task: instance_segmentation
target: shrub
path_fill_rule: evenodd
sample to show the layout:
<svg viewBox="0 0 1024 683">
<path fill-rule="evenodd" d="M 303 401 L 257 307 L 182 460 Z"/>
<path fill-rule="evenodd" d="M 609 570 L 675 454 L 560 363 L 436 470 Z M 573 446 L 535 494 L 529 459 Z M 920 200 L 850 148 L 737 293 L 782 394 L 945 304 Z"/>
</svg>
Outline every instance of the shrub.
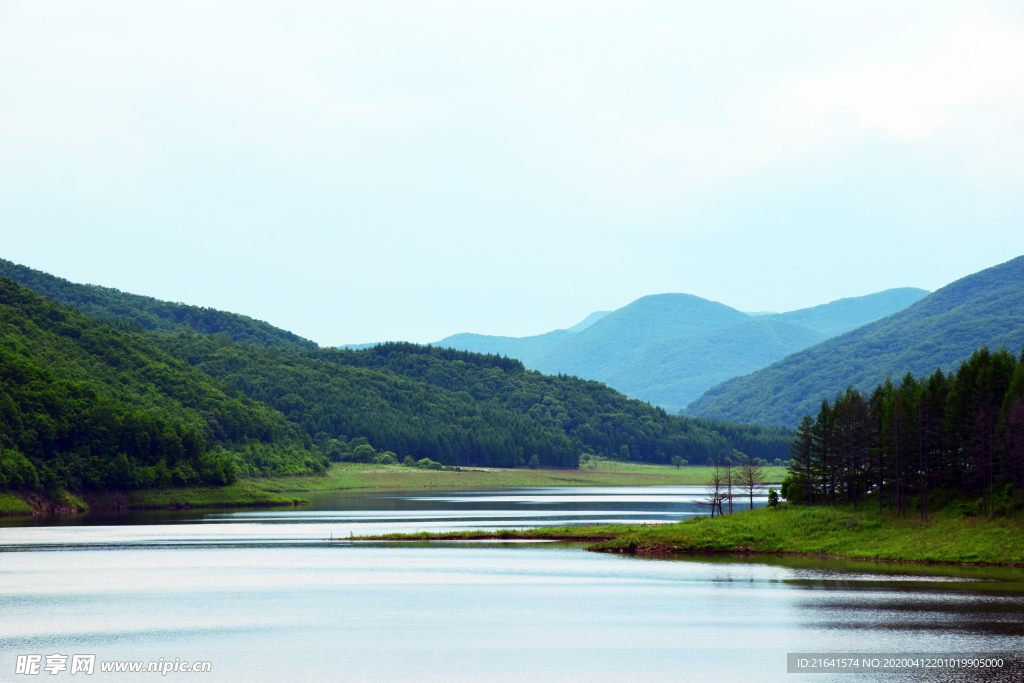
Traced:
<svg viewBox="0 0 1024 683">
<path fill-rule="evenodd" d="M 798 504 L 806 504 L 806 488 L 803 481 L 797 480 L 792 474 L 783 479 L 781 486 L 781 496 L 791 503 Z"/>
<path fill-rule="evenodd" d="M 325 441 L 324 446 L 324 451 L 329 460 L 333 462 L 341 462 L 347 453 L 347 448 L 348 444 L 336 439 L 330 439 Z"/>
<path fill-rule="evenodd" d="M 444 469 L 443 465 L 428 458 L 423 458 L 416 463 L 416 466 L 423 469 L 440 470 Z"/>
<path fill-rule="evenodd" d="M 369 444 L 362 444 L 355 447 L 352 451 L 349 458 L 352 462 L 363 463 L 371 463 L 375 462 L 377 455 L 375 450 Z"/>
<path fill-rule="evenodd" d="M 0 489 L 38 489 L 40 485 L 38 474 L 32 463 L 19 451 L 0 448 Z"/>
</svg>

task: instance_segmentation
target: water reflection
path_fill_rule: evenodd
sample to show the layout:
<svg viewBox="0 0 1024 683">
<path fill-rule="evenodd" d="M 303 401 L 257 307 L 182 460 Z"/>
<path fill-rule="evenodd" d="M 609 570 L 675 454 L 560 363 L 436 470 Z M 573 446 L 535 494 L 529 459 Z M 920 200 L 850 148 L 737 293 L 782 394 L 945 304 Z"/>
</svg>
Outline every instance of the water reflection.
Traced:
<svg viewBox="0 0 1024 683">
<path fill-rule="evenodd" d="M 348 680 L 371 681 L 733 681 L 796 680 L 786 673 L 786 652 L 1020 652 L 1024 643 L 1024 571 L 1010 568 L 947 567 L 764 556 L 676 556 L 660 559 L 589 553 L 572 544 L 327 542 L 322 539 L 348 531 L 501 527 L 614 519 L 659 520 L 689 513 L 691 491 L 666 490 L 569 490 L 415 494 L 323 494 L 301 509 L 136 513 L 77 521 L 41 520 L 0 529 L 0 671 L 9 671 L 17 654 L 95 652 L 100 659 L 184 658 L 214 661 L 216 681 Z M 89 680 L 128 680 L 123 674 L 97 674 Z M 850 680 L 841 676 L 815 675 L 813 681 Z M 857 681 L 901 680 L 858 675 Z"/>
<path fill-rule="evenodd" d="M 516 489 L 498 493 L 491 491 L 436 492 L 429 494 L 328 491 L 305 493 L 311 503 L 299 507 L 213 510 L 97 512 L 88 514 L 9 518 L 0 521 L 8 530 L 0 535 L 0 547 L 22 547 L 121 544 L 167 544 L 294 543 L 334 537 L 424 531 L 447 531 L 613 523 L 660 523 L 678 521 L 698 514 L 694 504 L 703 494 L 703 487 L 681 486 L 673 487 L 612 487 Z M 754 499 L 755 507 L 763 506 L 767 500 L 762 496 Z"/>
</svg>

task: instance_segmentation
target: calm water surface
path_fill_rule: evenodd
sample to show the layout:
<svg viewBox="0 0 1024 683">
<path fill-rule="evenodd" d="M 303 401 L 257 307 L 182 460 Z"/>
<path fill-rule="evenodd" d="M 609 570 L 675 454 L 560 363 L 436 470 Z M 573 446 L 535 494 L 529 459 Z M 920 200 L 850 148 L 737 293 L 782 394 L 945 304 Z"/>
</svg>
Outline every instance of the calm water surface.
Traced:
<svg viewBox="0 0 1024 683">
<path fill-rule="evenodd" d="M 585 552 L 577 546 L 542 543 L 373 543 L 323 540 L 364 533 L 536 526 L 565 523 L 674 521 L 692 515 L 697 486 L 634 489 L 562 489 L 414 494 L 314 494 L 311 506 L 285 510 L 190 511 L 0 521 L 0 680 L 33 680 L 14 674 L 17 654 L 92 653 L 100 660 L 204 659 L 214 663 L 210 674 L 169 673 L 166 678 L 220 681 L 645 681 L 898 680 L 884 677 L 786 674 L 786 652 L 947 652 L 1020 651 L 1024 645 L 1024 598 L 1014 591 L 1024 580 L 1024 573 L 1011 569 L 934 568 L 782 558 L 701 558 L 645 559 Z M 130 680 L 155 676 L 97 672 L 84 680 Z M 39 680 L 75 680 L 65 672 Z"/>
</svg>

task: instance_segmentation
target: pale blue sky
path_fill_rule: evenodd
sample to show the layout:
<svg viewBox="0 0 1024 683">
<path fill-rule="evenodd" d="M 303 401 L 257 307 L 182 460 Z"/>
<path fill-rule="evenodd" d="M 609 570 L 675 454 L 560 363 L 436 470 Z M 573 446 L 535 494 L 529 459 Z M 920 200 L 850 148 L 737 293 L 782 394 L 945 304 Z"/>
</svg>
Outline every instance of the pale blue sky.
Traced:
<svg viewBox="0 0 1024 683">
<path fill-rule="evenodd" d="M 595 310 L 612 310 L 646 294 L 684 291 L 748 310 L 788 310 L 899 286 L 936 287 L 1024 252 L 1024 14 L 1019 3 L 778 2 L 694 3 L 508 2 L 68 3 L 0 2 L 0 256 L 78 281 L 246 313 L 326 344 L 402 339 L 425 342 L 462 331 L 521 336 L 569 326 Z"/>
</svg>

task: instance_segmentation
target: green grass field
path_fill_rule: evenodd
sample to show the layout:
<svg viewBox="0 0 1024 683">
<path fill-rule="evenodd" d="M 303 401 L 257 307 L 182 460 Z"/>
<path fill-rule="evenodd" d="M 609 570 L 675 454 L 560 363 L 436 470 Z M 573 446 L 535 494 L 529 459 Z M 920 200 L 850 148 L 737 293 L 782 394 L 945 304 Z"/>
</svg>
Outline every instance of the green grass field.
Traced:
<svg viewBox="0 0 1024 683">
<path fill-rule="evenodd" d="M 33 508 L 21 497 L 12 493 L 0 493 L 0 515 L 4 516 L 13 515 L 28 515 L 33 514 Z"/>
<path fill-rule="evenodd" d="M 62 491 L 60 500 L 42 502 L 49 510 L 58 505 L 65 508 L 94 509 L 137 509 L 270 506 L 302 504 L 306 500 L 291 494 L 328 490 L 386 490 L 393 491 L 429 489 L 478 490 L 531 487 L 701 485 L 707 483 L 711 470 L 705 467 L 675 467 L 601 460 L 581 470 L 545 470 L 468 468 L 461 471 L 440 471 L 393 465 L 374 465 L 351 463 L 335 463 L 325 475 L 294 476 L 245 479 L 227 487 L 191 487 L 72 495 Z M 0 514 L 13 515 L 32 514 L 34 510 L 18 493 L 0 493 Z M 765 468 L 768 481 L 779 482 L 785 474 L 785 467 Z M 40 496 L 32 496 L 35 507 L 40 507 Z"/>
<path fill-rule="evenodd" d="M 201 507 L 236 507 L 292 505 L 308 502 L 304 498 L 264 491 L 251 487 L 247 481 L 224 487 L 192 487 L 159 489 L 108 494 L 93 495 L 88 497 L 89 507 L 95 509 L 167 509 Z"/>
<path fill-rule="evenodd" d="M 583 527 L 551 527 L 537 530 L 443 534 L 391 535 L 380 540 L 437 540 L 503 538 L 582 540 L 596 541 L 589 550 L 646 554 L 669 553 L 759 553 L 825 556 L 849 559 L 936 563 L 965 563 L 1024 565 L 1024 520 L 972 518 L 940 514 L 926 522 L 871 511 L 785 505 L 775 509 L 765 508 L 715 518 L 697 517 L 678 523 L 652 526 L 618 525 Z"/>
<path fill-rule="evenodd" d="M 319 490 L 356 489 L 412 490 L 424 488 L 451 489 L 496 489 L 512 487 L 575 486 L 705 485 L 710 477 L 711 469 L 704 467 L 685 467 L 677 469 L 671 466 L 599 461 L 595 469 L 563 470 L 498 469 L 468 468 L 459 472 L 424 470 L 396 465 L 370 465 L 350 463 L 335 463 L 325 476 L 308 476 L 265 478 L 247 480 L 245 484 L 260 490 L 276 492 L 295 492 Z M 779 482 L 785 475 L 786 469 L 781 467 L 765 468 L 768 482 Z"/>
<path fill-rule="evenodd" d="M 247 507 L 293 505 L 308 502 L 302 498 L 259 490 L 244 482 L 224 487 L 192 487 L 96 493 L 92 492 L 75 494 L 65 491 L 51 492 L 45 495 L 33 493 L 0 493 L 0 516 L 27 515 L 57 512 L 61 515 L 90 510 L 147 509 L 174 509 L 196 507 Z"/>
</svg>

